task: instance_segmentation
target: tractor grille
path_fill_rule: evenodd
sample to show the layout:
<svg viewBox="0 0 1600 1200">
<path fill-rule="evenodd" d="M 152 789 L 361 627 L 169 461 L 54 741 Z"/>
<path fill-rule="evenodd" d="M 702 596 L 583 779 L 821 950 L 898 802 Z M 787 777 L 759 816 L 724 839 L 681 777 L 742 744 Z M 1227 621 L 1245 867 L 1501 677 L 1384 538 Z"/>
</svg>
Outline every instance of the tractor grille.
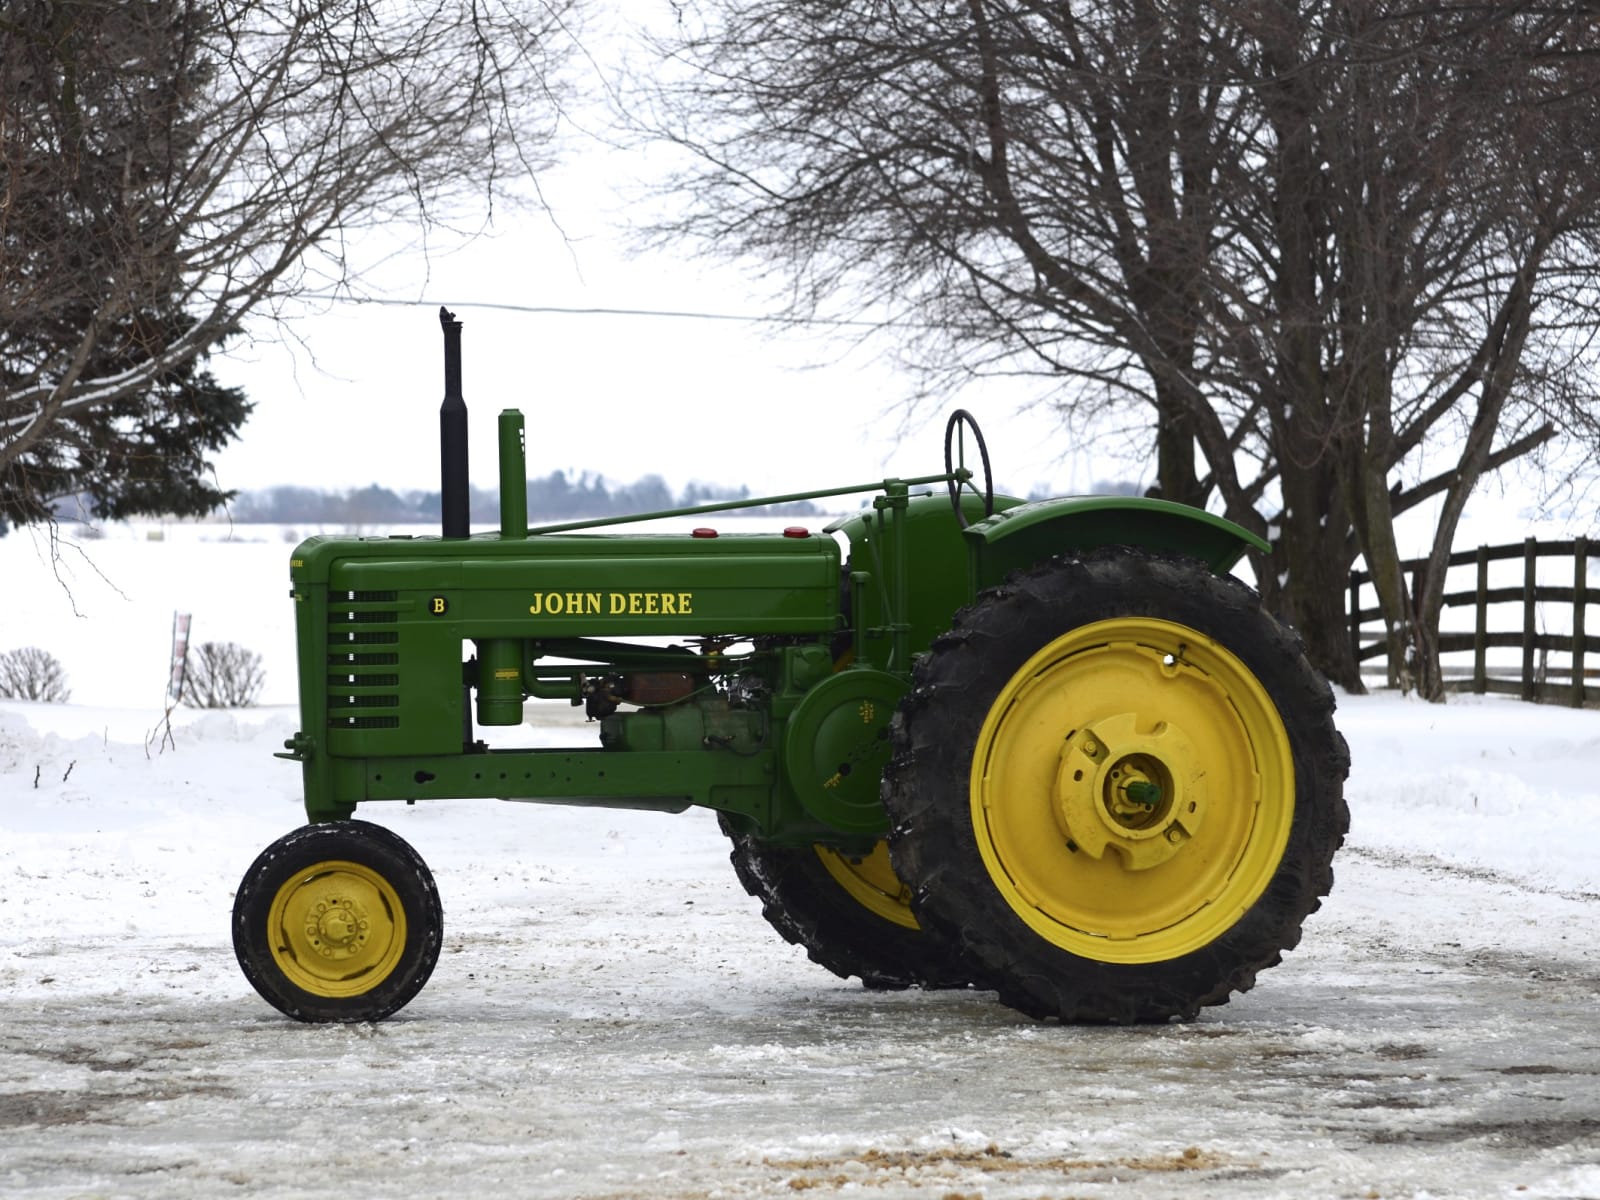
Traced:
<svg viewBox="0 0 1600 1200">
<path fill-rule="evenodd" d="M 398 709 L 400 678 L 398 649 L 381 649 L 398 646 L 400 638 L 397 626 L 396 591 L 340 591 L 330 593 L 328 613 L 328 719 L 330 728 L 349 730 L 397 728 L 400 724 L 398 713 L 382 711 Z"/>
</svg>

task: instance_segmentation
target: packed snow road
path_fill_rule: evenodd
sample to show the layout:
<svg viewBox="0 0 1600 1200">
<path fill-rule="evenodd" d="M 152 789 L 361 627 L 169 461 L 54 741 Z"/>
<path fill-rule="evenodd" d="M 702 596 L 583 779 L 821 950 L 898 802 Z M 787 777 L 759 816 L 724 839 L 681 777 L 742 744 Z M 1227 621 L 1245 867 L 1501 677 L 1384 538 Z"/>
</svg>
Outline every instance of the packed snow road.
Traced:
<svg viewBox="0 0 1600 1200">
<path fill-rule="evenodd" d="M 119 714 L 0 703 L 0 1194 L 33 1197 L 395 1196 L 674 1197 L 829 1195 L 876 1197 L 1600 1197 L 1600 1154 L 1600 715 L 1493 703 L 1432 707 L 1366 697 L 1344 701 L 1339 719 L 1353 746 L 1351 841 L 1336 862 L 1336 888 L 1297 950 L 1246 994 L 1188 1024 L 1120 1029 L 1035 1024 L 976 991 L 872 993 L 826 974 L 776 937 L 737 883 L 709 818 L 471 803 L 363 808 L 407 838 L 433 866 L 446 905 L 446 948 L 430 984 L 398 1017 L 377 1026 L 303 1026 L 278 1016 L 242 980 L 227 940 L 232 888 L 258 849 L 298 822 L 295 771 L 267 758 L 293 717 L 198 718 L 163 755 L 116 729 Z"/>
</svg>

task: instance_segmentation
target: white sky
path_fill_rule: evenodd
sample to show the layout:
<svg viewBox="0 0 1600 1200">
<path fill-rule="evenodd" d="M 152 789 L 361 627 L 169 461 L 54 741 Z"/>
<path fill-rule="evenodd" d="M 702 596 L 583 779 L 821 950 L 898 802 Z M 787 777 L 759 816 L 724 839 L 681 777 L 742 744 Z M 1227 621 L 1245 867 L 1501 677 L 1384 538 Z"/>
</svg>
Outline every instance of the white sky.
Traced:
<svg viewBox="0 0 1600 1200">
<path fill-rule="evenodd" d="M 929 405 L 906 425 L 903 404 L 913 381 L 894 367 L 886 339 L 857 345 L 860 330 L 798 329 L 738 321 L 514 312 L 470 307 L 468 303 L 769 314 L 777 312 L 752 274 L 667 253 L 628 254 L 626 205 L 617 197 L 653 168 L 643 155 L 579 145 L 563 166 L 539 179 L 561 230 L 535 212 L 500 217 L 500 231 L 450 253 L 392 253 L 373 276 L 386 299 L 417 305 L 319 304 L 281 329 L 263 320 L 212 364 L 224 382 L 242 385 L 257 405 L 240 441 L 216 459 L 221 486 L 246 489 L 288 483 L 340 488 L 377 483 L 396 489 L 438 487 L 437 412 L 443 389 L 438 306 L 448 303 L 463 322 L 464 389 L 471 416 L 473 482 L 495 486 L 495 417 L 503 407 L 520 407 L 528 418 L 529 475 L 584 468 L 624 483 L 653 472 L 677 487 L 690 480 L 749 485 L 758 495 L 941 471 L 943 420 L 957 405 L 971 410 L 984 428 L 998 485 L 1023 493 L 1041 484 L 1057 492 L 1079 491 L 1139 469 L 1091 459 L 1047 413 L 1021 411 L 1039 385 L 993 383 L 972 387 L 937 412 Z"/>
</svg>

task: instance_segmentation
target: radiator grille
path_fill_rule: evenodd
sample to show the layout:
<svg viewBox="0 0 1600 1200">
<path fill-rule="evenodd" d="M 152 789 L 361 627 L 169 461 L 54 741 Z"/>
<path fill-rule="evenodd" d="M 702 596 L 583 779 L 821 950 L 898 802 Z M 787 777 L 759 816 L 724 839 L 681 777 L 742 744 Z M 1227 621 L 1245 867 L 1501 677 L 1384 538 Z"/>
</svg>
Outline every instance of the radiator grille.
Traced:
<svg viewBox="0 0 1600 1200">
<path fill-rule="evenodd" d="M 397 729 L 401 723 L 397 713 L 381 711 L 400 707 L 398 688 L 401 682 L 399 650 L 380 651 L 370 647 L 399 645 L 395 591 L 338 591 L 330 593 L 328 613 L 328 719 L 331 729 Z"/>
</svg>

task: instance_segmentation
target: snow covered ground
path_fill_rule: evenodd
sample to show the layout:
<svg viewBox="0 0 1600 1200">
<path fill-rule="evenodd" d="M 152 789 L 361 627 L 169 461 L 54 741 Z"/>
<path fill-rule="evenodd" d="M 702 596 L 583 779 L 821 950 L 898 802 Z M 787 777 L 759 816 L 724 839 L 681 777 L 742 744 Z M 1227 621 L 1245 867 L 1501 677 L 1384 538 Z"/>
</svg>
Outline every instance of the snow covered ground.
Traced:
<svg viewBox="0 0 1600 1200">
<path fill-rule="evenodd" d="M 826 974 L 774 934 L 736 883 L 713 819 L 679 816 L 475 802 L 362 808 L 409 840 L 433 867 L 445 903 L 446 947 L 430 984 L 397 1018 L 377 1026 L 309 1027 L 284 1019 L 254 994 L 234 963 L 228 928 L 234 886 L 259 849 L 300 822 L 297 769 L 270 756 L 294 729 L 286 544 L 107 538 L 70 563 L 76 617 L 29 534 L 0 539 L 9 602 L 0 611 L 0 647 L 45 644 L 66 662 L 75 691 L 69 706 L 0 702 L 0 1195 L 36 1197 L 394 1196 L 705 1197 L 819 1195 L 1036 1200 L 1040 1197 L 1600 1197 L 1600 714 L 1465 697 L 1439 708 L 1388 696 L 1343 698 L 1338 721 L 1352 746 L 1351 837 L 1336 863 L 1336 889 L 1295 950 L 1251 992 L 1189 1024 L 1119 1030 L 1034 1024 L 979 992 L 871 993 Z M 195 612 L 197 639 L 241 640 L 267 659 L 269 707 L 234 713 L 175 712 L 171 745 L 156 739 L 172 609 Z M 552 745 L 579 732 L 561 706 L 538 709 L 528 739 Z"/>
</svg>

